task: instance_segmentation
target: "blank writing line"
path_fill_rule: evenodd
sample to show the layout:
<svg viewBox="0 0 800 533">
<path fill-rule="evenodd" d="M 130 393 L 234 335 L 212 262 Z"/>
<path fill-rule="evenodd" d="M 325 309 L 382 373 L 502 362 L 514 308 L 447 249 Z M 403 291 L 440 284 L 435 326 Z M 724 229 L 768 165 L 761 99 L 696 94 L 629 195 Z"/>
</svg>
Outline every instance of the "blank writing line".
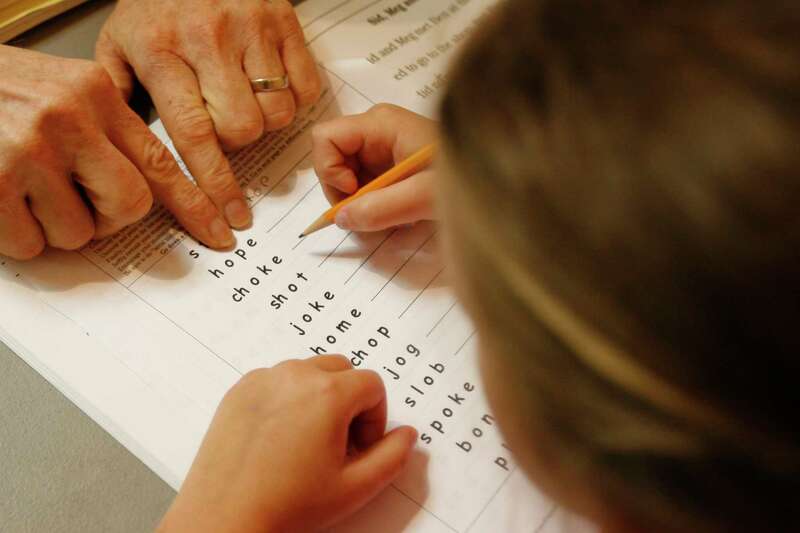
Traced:
<svg viewBox="0 0 800 533">
<path fill-rule="evenodd" d="M 375 106 L 376 102 L 365 94 L 355 86 L 344 79 L 340 76 L 323 65 L 321 66 L 324 70 L 337 78 L 344 84 L 340 90 L 342 90 L 345 85 L 361 96 L 369 102 Z"/>
<path fill-rule="evenodd" d="M 442 316 L 434 325 L 428 333 L 427 332 L 426 338 L 430 336 L 433 332 L 442 322 L 445 318 L 452 310 L 456 305 L 458 301 L 454 301 L 452 304 L 448 309 Z"/>
<path fill-rule="evenodd" d="M 342 245 L 349 237 L 352 233 L 353 232 L 347 232 L 347 233 L 344 237 L 337 245 L 322 261 L 318 266 L 318 268 L 323 266 L 323 265 L 332 255 L 338 251 L 338 250 Z"/>
<path fill-rule="evenodd" d="M 434 232 L 417 248 L 395 272 L 377 293 L 372 297 L 371 301 L 374 301 L 383 291 L 395 278 L 405 267 L 417 254 L 427 243 L 431 241 L 436 234 L 436 232 Z"/>
<path fill-rule="evenodd" d="M 458 530 L 454 528 L 430 510 L 421 503 L 417 501 L 395 485 L 396 484 L 392 484 L 391 486 L 410 501 L 416 504 L 453 532 L 458 533 Z"/>
<path fill-rule="evenodd" d="M 454 354 L 454 356 L 456 356 L 460 353 L 473 337 L 475 333 L 477 332 L 473 331 Z"/>
<path fill-rule="evenodd" d="M 534 533 L 538 533 L 541 532 L 555 514 L 557 510 L 557 506 L 553 504 L 553 506 L 549 512 L 544 518 L 540 525 L 536 529 Z"/>
<path fill-rule="evenodd" d="M 283 177 L 272 186 L 267 192 L 267 193 L 257 200 L 252 204 L 251 208 L 258 204 L 262 199 L 268 196 L 284 181 L 311 155 L 311 150 L 302 156 L 290 169 L 289 171 L 285 173 Z"/>
<path fill-rule="evenodd" d="M 352 279 L 364 266 L 381 247 L 395 234 L 397 230 L 395 229 L 388 234 L 381 242 L 362 262 L 355 270 L 347 279 L 343 285 L 347 285 Z"/>
<path fill-rule="evenodd" d="M 295 203 L 293 207 L 282 216 L 273 226 L 269 228 L 268 233 L 272 231 L 290 215 L 308 196 L 315 188 L 319 186 L 319 182 L 317 182 Z"/>
<path fill-rule="evenodd" d="M 427 284 L 416 296 L 408 305 L 404 310 L 399 316 L 398 318 L 402 318 L 407 312 L 418 300 L 422 295 L 434 282 L 444 271 L 443 267 Z"/>
<path fill-rule="evenodd" d="M 467 533 L 472 529 L 486 510 L 502 489 L 513 474 L 516 469 L 515 467 L 505 478 L 501 484 L 497 488 L 490 499 L 486 503 L 467 529 Z"/>
</svg>

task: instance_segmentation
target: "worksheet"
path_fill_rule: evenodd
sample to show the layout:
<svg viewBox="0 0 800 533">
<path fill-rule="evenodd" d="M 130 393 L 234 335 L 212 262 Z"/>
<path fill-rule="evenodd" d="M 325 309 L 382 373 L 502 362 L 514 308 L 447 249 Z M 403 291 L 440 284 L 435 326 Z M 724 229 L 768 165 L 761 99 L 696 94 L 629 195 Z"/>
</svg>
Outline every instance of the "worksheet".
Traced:
<svg viewBox="0 0 800 533">
<path fill-rule="evenodd" d="M 350 532 L 513 532 L 556 531 L 559 511 L 527 482 L 503 440 L 485 398 L 476 364 L 475 329 L 447 286 L 448 270 L 440 259 L 437 226 L 428 222 L 380 233 L 357 235 L 332 227 L 301 239 L 299 233 L 328 207 L 310 162 L 312 124 L 344 114 L 363 112 L 379 101 L 389 101 L 433 117 L 447 68 L 460 45 L 492 10 L 495 0 L 321 0 L 302 3 L 297 9 L 326 84 L 321 100 L 291 126 L 232 156 L 232 163 L 255 213 L 254 227 L 239 234 L 235 251 L 213 252 L 183 233 L 165 209 L 156 207 L 143 222 L 77 253 L 51 251 L 31 263 L 0 261 L 0 336 L 34 367 L 176 489 L 185 476 L 214 411 L 225 392 L 248 370 L 324 353 L 344 353 L 355 367 L 376 370 L 387 384 L 391 425 L 411 424 L 420 432 L 417 446 L 406 472 L 372 504 L 337 529 Z M 169 145 L 164 128 L 157 122 L 152 129 Z"/>
</svg>

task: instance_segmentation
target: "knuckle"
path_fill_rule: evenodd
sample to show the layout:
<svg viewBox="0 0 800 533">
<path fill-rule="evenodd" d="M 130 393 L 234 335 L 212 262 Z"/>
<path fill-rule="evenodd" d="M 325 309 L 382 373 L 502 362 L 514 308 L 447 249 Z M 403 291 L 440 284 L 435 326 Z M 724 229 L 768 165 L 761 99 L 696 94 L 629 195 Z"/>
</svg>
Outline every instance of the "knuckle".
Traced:
<svg viewBox="0 0 800 533">
<path fill-rule="evenodd" d="M 190 221 L 198 223 L 211 219 L 217 215 L 216 210 L 205 195 L 197 188 L 187 183 L 185 187 L 182 187 L 175 193 L 174 198 L 176 205 L 180 207 L 182 214 Z"/>
<path fill-rule="evenodd" d="M 297 24 L 299 25 L 294 8 L 291 3 L 285 0 L 275 0 L 270 3 L 274 15 L 278 20 L 280 22 L 284 24 Z"/>
<path fill-rule="evenodd" d="M 335 373 L 329 373 L 325 372 L 319 374 L 318 378 L 315 381 L 315 391 L 320 400 L 330 402 L 336 400 L 341 397 L 341 390 L 340 383 Z"/>
<path fill-rule="evenodd" d="M 302 27 L 293 10 L 292 10 L 291 14 L 286 16 L 280 17 L 280 24 L 282 28 L 282 45 L 285 49 L 296 50 L 301 50 L 306 46 L 304 33 Z"/>
<path fill-rule="evenodd" d="M 88 61 L 83 61 L 80 68 L 75 71 L 77 85 L 84 90 L 95 91 L 105 91 L 113 87 L 113 83 L 107 71 L 99 63 Z"/>
<path fill-rule="evenodd" d="M 139 41 L 143 46 L 145 51 L 154 59 L 153 54 L 157 54 L 161 53 L 165 50 L 169 50 L 174 49 L 174 33 L 170 25 L 155 24 L 137 28 L 140 32 L 139 37 Z"/>
<path fill-rule="evenodd" d="M 199 143 L 208 142 L 214 135 L 214 124 L 209 114 L 202 108 L 198 106 L 177 104 L 173 108 L 173 120 L 175 135 L 182 141 L 188 145 L 193 145 Z"/>
<path fill-rule="evenodd" d="M 288 372 L 297 372 L 302 370 L 305 366 L 304 361 L 297 359 L 290 359 L 282 362 L 275 367 Z"/>
<path fill-rule="evenodd" d="M 254 386 L 258 386 L 263 380 L 269 376 L 269 369 L 263 368 L 257 368 L 259 369 L 250 370 L 242 376 L 237 384 L 238 387 L 243 388 Z"/>
<path fill-rule="evenodd" d="M 120 215 L 126 220 L 132 223 L 139 220 L 149 213 L 153 205 L 153 197 L 149 188 L 142 183 L 133 193 L 125 196 L 120 211 Z"/>
<path fill-rule="evenodd" d="M 32 115 L 29 125 L 28 132 L 32 142 L 43 142 L 49 132 L 67 129 L 72 132 L 86 126 L 85 115 L 87 115 L 85 107 L 79 98 L 73 98 L 67 90 L 59 94 L 45 96 L 37 109 Z"/>
<path fill-rule="evenodd" d="M 220 49 L 221 44 L 225 42 L 231 16 L 229 12 L 225 9 L 217 9 L 212 17 L 199 19 L 188 27 L 187 32 L 188 39 L 196 46 L 211 49 Z"/>
<path fill-rule="evenodd" d="M 284 109 L 271 112 L 266 119 L 266 129 L 273 130 L 282 129 L 288 126 L 293 122 L 295 115 L 295 110 L 293 106 L 291 109 Z"/>
<path fill-rule="evenodd" d="M 366 384 L 378 387 L 383 388 L 384 385 L 383 380 L 380 375 L 376 371 L 369 369 L 364 369 L 360 370 L 357 370 Z"/>
<path fill-rule="evenodd" d="M 378 103 L 372 107 L 368 112 L 380 119 L 390 119 L 395 116 L 399 109 L 398 107 L 392 104 L 386 103 Z"/>
<path fill-rule="evenodd" d="M 302 381 L 308 374 L 308 366 L 306 362 L 296 359 L 293 359 L 282 362 L 274 368 L 280 371 L 284 379 L 290 382 L 295 383 Z"/>
<path fill-rule="evenodd" d="M 352 368 L 352 366 L 353 366 L 351 361 L 348 357 L 343 354 L 332 354 L 329 356 L 335 359 L 336 359 L 345 364 L 348 368 Z"/>
<path fill-rule="evenodd" d="M 219 137 L 222 143 L 228 148 L 233 150 L 242 148 L 258 140 L 263 135 L 264 129 L 264 121 L 260 116 L 256 116 L 242 119 L 220 126 L 217 131 Z"/>
<path fill-rule="evenodd" d="M 152 179 L 161 183 L 168 181 L 174 176 L 179 169 L 175 160 L 168 148 L 155 135 L 150 135 L 145 142 L 143 149 L 147 175 Z"/>
<path fill-rule="evenodd" d="M 259 38 L 266 24 L 264 7 L 262 3 L 248 3 L 240 7 L 240 17 L 241 25 L 246 35 L 255 39 Z"/>
<path fill-rule="evenodd" d="M 204 175 L 201 181 L 201 187 L 209 194 L 213 196 L 235 194 L 238 190 L 238 186 L 228 163 L 224 156 L 220 156 L 216 164 L 212 165 L 210 170 Z"/>
<path fill-rule="evenodd" d="M 318 76 L 314 76 L 306 82 L 306 86 L 296 92 L 299 106 L 307 106 L 316 103 L 320 98 L 322 90 L 322 86 Z"/>
<path fill-rule="evenodd" d="M 164 45 L 172 41 L 159 35 L 144 38 L 143 48 L 142 52 L 146 60 L 137 65 L 137 75 L 145 82 L 149 81 L 154 84 L 167 73 L 173 70 L 180 61 L 170 50 L 174 49 L 176 45 Z"/>
<path fill-rule="evenodd" d="M 66 250 L 77 250 L 89 243 L 94 236 L 95 228 L 93 223 L 87 223 L 83 224 L 79 224 L 71 228 L 62 235 L 57 238 L 49 239 L 49 244 L 54 247 Z"/>
<path fill-rule="evenodd" d="M 279 93 L 274 93 L 267 103 L 262 102 L 262 108 L 265 114 L 265 129 L 270 130 L 274 130 L 283 128 L 291 124 L 294 119 L 296 110 L 296 103 L 293 94 L 289 91 L 282 91 Z"/>
</svg>

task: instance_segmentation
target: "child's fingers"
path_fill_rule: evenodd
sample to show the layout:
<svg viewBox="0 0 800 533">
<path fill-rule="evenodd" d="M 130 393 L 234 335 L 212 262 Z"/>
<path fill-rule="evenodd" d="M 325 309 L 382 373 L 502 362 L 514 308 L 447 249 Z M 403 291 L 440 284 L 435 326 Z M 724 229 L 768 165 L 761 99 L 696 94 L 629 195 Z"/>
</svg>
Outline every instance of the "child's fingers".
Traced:
<svg viewBox="0 0 800 533">
<path fill-rule="evenodd" d="M 340 375 L 340 379 L 343 380 L 342 388 L 345 392 L 343 396 L 346 416 L 350 430 L 349 436 L 358 449 L 365 449 L 382 437 L 385 431 L 387 415 L 386 393 L 383 381 L 376 372 L 365 370 L 354 370 Z"/>
<path fill-rule="evenodd" d="M 326 198 L 331 205 L 335 205 L 345 199 L 348 195 L 344 193 L 340 190 L 332 186 L 328 185 L 323 182 L 322 187 L 323 192 Z"/>
<path fill-rule="evenodd" d="M 361 232 L 382 230 L 395 226 L 413 223 L 422 220 L 428 220 L 433 218 L 433 183 L 434 175 L 432 171 L 426 170 L 386 188 L 371 192 L 345 206 L 337 214 L 335 222 L 342 229 Z"/>
<path fill-rule="evenodd" d="M 342 480 L 344 493 L 348 494 L 355 507 L 360 507 L 373 498 L 393 481 L 401 472 L 409 457 L 417 438 L 417 431 L 411 427 L 403 426 L 395 429 L 373 445 L 355 460 L 346 466 L 342 474 Z"/>
<path fill-rule="evenodd" d="M 335 119 L 331 121 L 317 125 L 314 129 L 312 135 L 313 146 L 312 157 L 314 168 L 321 182 L 331 186 L 347 194 L 351 194 L 357 190 L 358 186 L 357 174 L 361 168 L 357 154 L 363 149 L 365 141 L 363 119 L 358 116 L 349 116 Z"/>
<path fill-rule="evenodd" d="M 384 435 L 386 429 L 387 417 L 387 404 L 384 397 L 376 404 L 370 408 L 361 412 L 353 421 L 350 426 L 350 435 L 353 443 L 358 450 L 363 450 L 368 448 L 381 439 Z"/>
<path fill-rule="evenodd" d="M 359 181 L 357 175 L 359 168 L 358 163 L 344 163 L 333 167 L 328 167 L 324 174 L 317 171 L 318 176 L 322 184 L 333 188 L 345 195 L 350 195 L 357 191 L 359 187 Z"/>
</svg>

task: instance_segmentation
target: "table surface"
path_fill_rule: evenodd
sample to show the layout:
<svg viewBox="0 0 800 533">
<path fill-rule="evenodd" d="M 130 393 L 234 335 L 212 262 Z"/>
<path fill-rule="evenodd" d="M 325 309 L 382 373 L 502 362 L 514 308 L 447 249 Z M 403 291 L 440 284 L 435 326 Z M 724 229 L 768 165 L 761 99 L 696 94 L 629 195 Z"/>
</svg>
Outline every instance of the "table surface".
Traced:
<svg viewBox="0 0 800 533">
<path fill-rule="evenodd" d="M 0 342 L 0 530 L 4 533 L 74 533 L 120 533 L 152 531 L 175 495 L 173 490 L 4 345 Z M 26 34 L 13 42 L 17 45 L 61 56 L 92 58 L 97 33 L 113 7 L 113 1 L 94 0 Z"/>
</svg>

